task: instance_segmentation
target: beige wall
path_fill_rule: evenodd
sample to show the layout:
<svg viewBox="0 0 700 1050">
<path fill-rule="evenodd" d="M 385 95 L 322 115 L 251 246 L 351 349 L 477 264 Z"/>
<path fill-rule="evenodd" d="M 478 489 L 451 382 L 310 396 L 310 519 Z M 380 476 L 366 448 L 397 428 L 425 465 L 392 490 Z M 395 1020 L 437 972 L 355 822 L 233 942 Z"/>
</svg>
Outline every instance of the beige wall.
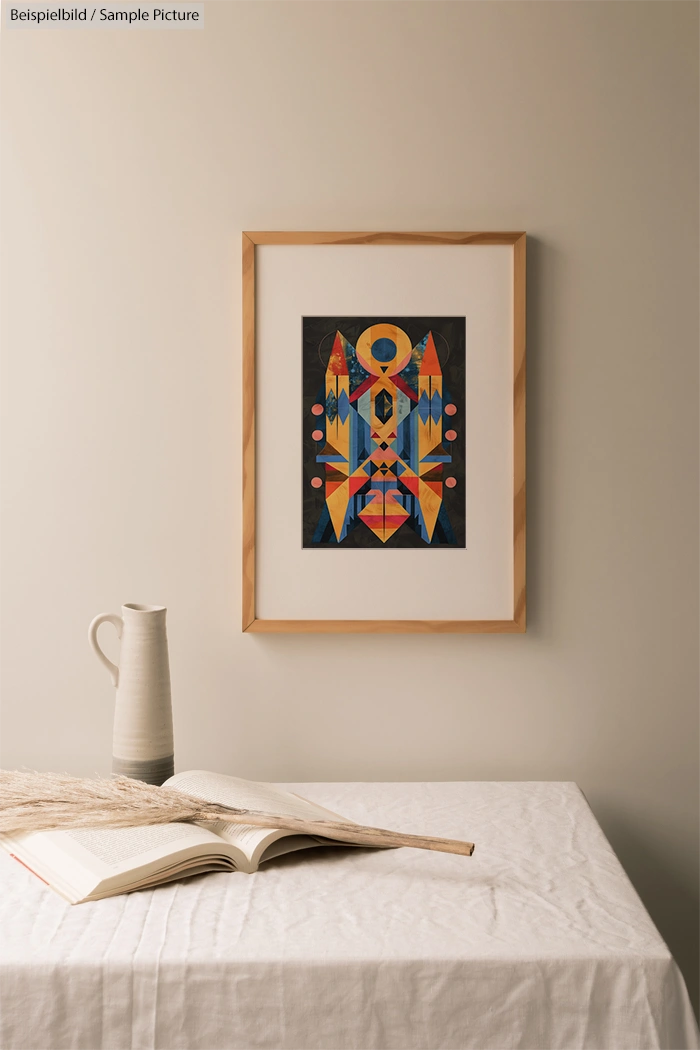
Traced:
<svg viewBox="0 0 700 1050">
<path fill-rule="evenodd" d="M 2 718 L 3 764 L 106 773 L 109 769 L 112 692 L 108 677 L 87 650 L 86 627 L 92 615 L 131 600 L 168 605 L 179 768 L 208 767 L 269 779 L 564 779 L 578 781 L 695 991 L 697 970 L 698 718 L 697 4 L 690 3 L 218 3 L 209 3 L 203 32 L 4 31 L 2 42 L 4 164 Z M 240 229 L 527 229 L 532 235 L 529 257 L 529 630 L 525 637 L 252 637 L 239 634 Z"/>
</svg>

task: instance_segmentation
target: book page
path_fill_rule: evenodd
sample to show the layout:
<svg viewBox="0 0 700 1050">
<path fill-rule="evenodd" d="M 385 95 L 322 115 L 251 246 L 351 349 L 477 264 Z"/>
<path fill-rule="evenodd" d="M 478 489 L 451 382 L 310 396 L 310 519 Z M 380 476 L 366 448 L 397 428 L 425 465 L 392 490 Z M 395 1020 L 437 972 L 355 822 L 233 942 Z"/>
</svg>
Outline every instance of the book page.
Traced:
<svg viewBox="0 0 700 1050">
<path fill-rule="evenodd" d="M 268 813 L 311 819 L 346 820 L 317 804 L 268 783 L 248 781 L 240 778 L 199 770 L 194 770 L 177 774 L 165 783 L 189 794 L 225 805 Z M 277 839 L 287 836 L 299 837 L 298 832 L 266 829 L 248 825 L 221 822 L 211 825 L 211 829 L 224 839 L 241 849 L 249 859 L 260 856 L 264 849 Z M 309 837 L 306 845 L 316 844 L 316 839 Z M 295 848 L 301 848 L 301 842 Z"/>
<path fill-rule="evenodd" d="M 200 770 L 194 770 L 176 774 L 164 783 L 168 786 L 173 786 L 188 794 L 225 805 L 268 813 L 312 819 L 347 820 L 321 806 L 269 783 L 249 781 L 237 777 Z"/>
<path fill-rule="evenodd" d="M 94 828 L 76 829 L 60 833 L 75 842 L 100 862 L 114 871 L 128 870 L 152 859 L 163 858 L 182 848 L 203 843 L 216 843 L 216 836 L 197 825 L 186 823 L 172 823 L 163 825 L 138 826 L 123 828 Z"/>
<path fill-rule="evenodd" d="M 27 833 L 14 836 L 3 836 L 2 845 L 37 874 L 71 899 L 82 897 L 106 881 L 113 882 L 136 868 L 153 873 L 167 866 L 163 861 L 177 855 L 180 863 L 198 856 L 226 854 L 228 848 L 216 834 L 195 824 L 173 823 L 173 824 L 123 828 L 91 828 Z"/>
</svg>

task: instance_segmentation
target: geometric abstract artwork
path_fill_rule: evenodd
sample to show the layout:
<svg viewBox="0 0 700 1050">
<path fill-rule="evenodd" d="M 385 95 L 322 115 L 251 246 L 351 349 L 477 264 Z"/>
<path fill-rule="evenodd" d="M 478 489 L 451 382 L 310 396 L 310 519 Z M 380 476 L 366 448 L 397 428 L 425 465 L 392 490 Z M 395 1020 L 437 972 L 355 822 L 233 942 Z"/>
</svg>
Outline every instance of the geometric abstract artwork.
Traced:
<svg viewBox="0 0 700 1050">
<path fill-rule="evenodd" d="M 242 630 L 247 633 L 350 634 L 523 633 L 526 628 L 526 471 L 525 448 L 526 380 L 526 234 L 521 231 L 262 231 L 242 233 Z M 417 552 L 424 549 L 453 551 L 455 555 L 431 558 Z M 364 549 L 364 557 L 315 552 Z M 385 303 L 393 313 L 376 313 Z"/>
<path fill-rule="evenodd" d="M 302 337 L 303 385 L 303 546 L 307 548 L 465 548 L 465 317 L 373 317 L 304 317 Z"/>
</svg>

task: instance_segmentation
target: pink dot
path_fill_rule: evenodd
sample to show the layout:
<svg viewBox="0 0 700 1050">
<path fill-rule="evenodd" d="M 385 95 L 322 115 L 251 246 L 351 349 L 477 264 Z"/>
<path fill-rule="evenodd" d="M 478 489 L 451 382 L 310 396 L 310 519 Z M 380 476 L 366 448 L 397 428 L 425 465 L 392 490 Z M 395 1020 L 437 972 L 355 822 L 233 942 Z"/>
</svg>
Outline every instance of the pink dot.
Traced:
<svg viewBox="0 0 700 1050">
<path fill-rule="evenodd" d="M 324 411 L 324 406 L 318 403 L 313 405 L 311 410 L 313 414 L 317 416 L 321 415 Z"/>
<path fill-rule="evenodd" d="M 457 406 L 451 403 L 444 406 L 444 410 L 447 415 L 452 416 L 456 414 L 457 410 Z"/>
<path fill-rule="evenodd" d="M 448 488 L 453 488 L 456 486 L 457 482 L 456 478 L 452 477 L 450 477 L 446 479 L 445 484 Z"/>
<path fill-rule="evenodd" d="M 311 480 L 311 485 L 316 489 L 321 487 L 323 483 L 322 479 L 318 477 L 313 477 Z"/>
<path fill-rule="evenodd" d="M 323 437 L 323 433 L 321 430 L 317 429 L 312 432 L 312 438 L 316 441 L 321 441 Z"/>
<path fill-rule="evenodd" d="M 452 441 L 456 440 L 457 436 L 457 432 L 452 429 L 446 431 L 444 436 L 447 441 Z"/>
</svg>

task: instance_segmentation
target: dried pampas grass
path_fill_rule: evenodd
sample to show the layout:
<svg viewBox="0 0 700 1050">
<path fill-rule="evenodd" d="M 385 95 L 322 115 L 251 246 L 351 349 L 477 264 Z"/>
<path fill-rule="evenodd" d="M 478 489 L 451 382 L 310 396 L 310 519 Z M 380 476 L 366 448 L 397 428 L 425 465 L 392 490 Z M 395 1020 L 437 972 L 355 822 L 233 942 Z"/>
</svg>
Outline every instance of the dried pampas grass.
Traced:
<svg viewBox="0 0 700 1050">
<path fill-rule="evenodd" d="M 17 833 L 44 830 L 86 827 L 113 828 L 181 822 L 225 822 L 292 831 L 356 845 L 392 847 L 406 846 L 470 856 L 474 848 L 472 843 L 449 839 L 411 835 L 340 821 L 305 819 L 224 806 L 194 797 L 171 787 L 158 787 L 122 776 L 106 779 L 83 779 L 64 774 L 0 770 L 0 833 Z"/>
</svg>

